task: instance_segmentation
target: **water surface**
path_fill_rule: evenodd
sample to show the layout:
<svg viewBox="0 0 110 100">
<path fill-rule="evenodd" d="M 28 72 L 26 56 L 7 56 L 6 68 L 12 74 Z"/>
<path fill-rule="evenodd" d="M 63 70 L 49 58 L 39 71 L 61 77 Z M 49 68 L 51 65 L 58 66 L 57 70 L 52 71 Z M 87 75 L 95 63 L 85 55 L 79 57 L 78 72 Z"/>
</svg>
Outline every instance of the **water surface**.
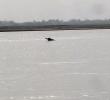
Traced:
<svg viewBox="0 0 110 100">
<path fill-rule="evenodd" d="M 46 31 L 24 32 L 6 32 L 0 33 L 0 97 L 4 100 L 61 100 L 81 100 L 85 99 L 90 100 L 101 100 L 110 99 L 110 70 L 110 30 L 72 30 L 68 31 Z M 52 37 L 57 41 L 49 42 L 44 37 Z"/>
</svg>

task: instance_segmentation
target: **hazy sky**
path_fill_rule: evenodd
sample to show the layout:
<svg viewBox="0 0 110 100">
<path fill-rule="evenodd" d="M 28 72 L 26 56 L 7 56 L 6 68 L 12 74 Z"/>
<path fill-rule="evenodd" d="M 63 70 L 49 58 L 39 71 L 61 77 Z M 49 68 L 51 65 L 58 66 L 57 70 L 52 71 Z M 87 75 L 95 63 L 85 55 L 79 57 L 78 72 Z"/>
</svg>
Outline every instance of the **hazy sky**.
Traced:
<svg viewBox="0 0 110 100">
<path fill-rule="evenodd" d="M 40 20 L 45 19 L 43 20 L 54 19 L 60 19 L 67 20 L 75 18 L 76 19 L 101 19 L 110 18 L 110 0 L 0 0 L 0 20 L 8 20 L 23 21 Z"/>
</svg>

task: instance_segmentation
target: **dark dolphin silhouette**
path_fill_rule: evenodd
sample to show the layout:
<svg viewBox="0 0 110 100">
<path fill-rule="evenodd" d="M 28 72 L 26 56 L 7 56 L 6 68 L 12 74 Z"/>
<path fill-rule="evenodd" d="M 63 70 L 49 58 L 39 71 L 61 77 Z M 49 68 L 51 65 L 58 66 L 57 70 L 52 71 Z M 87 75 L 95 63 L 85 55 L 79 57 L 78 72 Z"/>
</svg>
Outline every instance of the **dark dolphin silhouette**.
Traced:
<svg viewBox="0 0 110 100">
<path fill-rule="evenodd" d="M 54 39 L 50 38 L 44 38 L 48 41 L 56 41 Z"/>
</svg>

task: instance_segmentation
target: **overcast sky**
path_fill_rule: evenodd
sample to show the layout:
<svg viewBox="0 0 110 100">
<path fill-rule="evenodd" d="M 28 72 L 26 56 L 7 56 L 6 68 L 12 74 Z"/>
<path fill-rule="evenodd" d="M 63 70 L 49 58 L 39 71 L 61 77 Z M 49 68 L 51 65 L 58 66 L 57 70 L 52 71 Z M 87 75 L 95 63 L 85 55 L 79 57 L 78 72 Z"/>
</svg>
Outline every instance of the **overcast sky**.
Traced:
<svg viewBox="0 0 110 100">
<path fill-rule="evenodd" d="M 67 20 L 75 18 L 76 19 L 101 19 L 110 18 L 110 0 L 0 0 L 0 20 L 7 20 L 24 21 L 41 20 L 56 19 L 60 19 Z"/>
</svg>

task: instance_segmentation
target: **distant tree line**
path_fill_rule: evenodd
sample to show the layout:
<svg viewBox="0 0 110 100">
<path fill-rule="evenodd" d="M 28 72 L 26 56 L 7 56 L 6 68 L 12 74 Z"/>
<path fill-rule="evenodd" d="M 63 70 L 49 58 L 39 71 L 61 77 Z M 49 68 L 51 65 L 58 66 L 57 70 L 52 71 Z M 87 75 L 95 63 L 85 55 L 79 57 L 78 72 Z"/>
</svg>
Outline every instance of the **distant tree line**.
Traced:
<svg viewBox="0 0 110 100">
<path fill-rule="evenodd" d="M 0 32 L 18 31 L 44 31 L 59 30 L 75 30 L 90 29 L 110 29 L 110 19 L 102 20 L 75 20 L 75 19 L 67 21 L 60 20 L 56 19 L 56 20 L 54 19 L 49 20 L 45 21 L 46 20 L 39 21 L 35 21 L 35 20 L 31 22 L 23 22 L 7 21 L 0 21 Z"/>
<path fill-rule="evenodd" d="M 110 19 L 102 20 L 77 20 L 73 19 L 68 21 L 66 21 L 55 19 L 50 19 L 52 20 L 44 21 L 46 20 L 39 21 L 35 21 L 35 20 L 31 22 L 20 22 L 20 23 L 12 21 L 0 21 L 0 27 L 5 26 L 39 26 L 54 25 L 110 25 Z"/>
</svg>

